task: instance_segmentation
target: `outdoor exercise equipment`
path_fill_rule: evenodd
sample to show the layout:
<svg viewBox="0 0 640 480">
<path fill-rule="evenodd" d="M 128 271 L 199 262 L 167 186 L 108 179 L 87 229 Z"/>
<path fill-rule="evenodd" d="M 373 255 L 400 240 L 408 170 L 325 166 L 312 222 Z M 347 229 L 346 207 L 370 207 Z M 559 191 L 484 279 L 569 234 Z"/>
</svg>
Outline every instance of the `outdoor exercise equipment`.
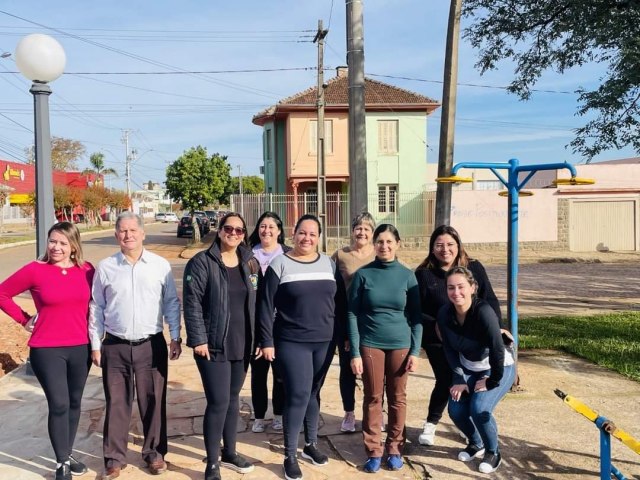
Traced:
<svg viewBox="0 0 640 480">
<path fill-rule="evenodd" d="M 637 454 L 640 454 L 640 442 L 626 432 L 616 427 L 613 422 L 602 416 L 582 402 L 556 388 L 553 392 L 566 404 L 595 424 L 600 431 L 600 480 L 610 480 L 612 474 L 619 480 L 626 480 L 626 477 L 611 463 L 611 436 L 615 437 Z"/>
<path fill-rule="evenodd" d="M 471 178 L 457 176 L 457 172 L 462 168 L 479 169 L 489 169 L 500 181 L 506 188 L 506 194 L 508 198 L 508 250 L 507 261 L 508 265 L 507 280 L 507 294 L 508 300 L 507 315 L 516 348 L 514 349 L 515 353 L 519 344 L 517 303 L 518 289 L 517 279 L 518 275 L 518 238 L 519 196 L 529 196 L 522 189 L 535 173 L 542 170 L 555 170 L 568 169 L 571 175 L 571 179 L 559 179 L 555 183 L 564 185 L 574 185 L 593 184 L 595 180 L 578 178 L 575 167 L 566 162 L 561 163 L 535 164 L 520 165 L 518 159 L 514 158 L 505 163 L 462 162 L 454 165 L 450 177 L 437 177 L 436 182 L 446 182 L 455 183 L 472 181 Z M 508 175 L 506 179 L 500 174 L 498 170 L 506 170 Z M 528 173 L 521 182 L 518 177 L 521 173 Z"/>
</svg>

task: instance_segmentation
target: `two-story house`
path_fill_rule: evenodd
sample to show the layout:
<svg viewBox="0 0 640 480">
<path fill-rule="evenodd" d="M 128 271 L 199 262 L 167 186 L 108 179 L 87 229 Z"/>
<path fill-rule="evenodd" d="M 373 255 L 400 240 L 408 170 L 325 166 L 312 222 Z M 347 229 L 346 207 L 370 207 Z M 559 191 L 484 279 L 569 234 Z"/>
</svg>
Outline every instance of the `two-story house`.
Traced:
<svg viewBox="0 0 640 480">
<path fill-rule="evenodd" d="M 370 210 L 381 218 L 386 214 L 398 212 L 402 192 L 417 194 L 424 190 L 425 184 L 434 180 L 427 178 L 427 116 L 440 106 L 437 101 L 413 92 L 367 78 L 365 82 L 366 138 L 367 162 L 367 188 L 370 200 Z M 316 195 L 317 188 L 317 87 L 313 87 L 282 100 L 254 116 L 253 123 L 263 127 L 263 148 L 265 193 L 292 194 L 295 202 L 299 196 L 307 194 Z M 349 179 L 348 156 L 349 149 L 348 124 L 348 80 L 346 67 L 338 67 L 336 76 L 325 84 L 325 166 L 327 194 L 348 192 Z"/>
</svg>

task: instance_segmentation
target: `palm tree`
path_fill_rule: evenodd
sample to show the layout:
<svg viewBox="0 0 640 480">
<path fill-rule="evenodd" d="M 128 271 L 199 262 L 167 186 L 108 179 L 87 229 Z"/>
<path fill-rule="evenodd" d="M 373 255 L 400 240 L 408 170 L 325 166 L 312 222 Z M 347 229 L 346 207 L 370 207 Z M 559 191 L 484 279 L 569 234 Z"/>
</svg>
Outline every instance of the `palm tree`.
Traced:
<svg viewBox="0 0 640 480">
<path fill-rule="evenodd" d="M 105 168 L 104 157 L 104 153 L 97 152 L 90 155 L 89 161 L 93 168 L 88 168 L 83 170 L 82 174 L 87 175 L 92 174 L 97 176 L 96 181 L 99 182 L 101 177 L 103 177 L 106 175 L 113 175 L 118 176 L 117 172 L 112 168 Z"/>
</svg>

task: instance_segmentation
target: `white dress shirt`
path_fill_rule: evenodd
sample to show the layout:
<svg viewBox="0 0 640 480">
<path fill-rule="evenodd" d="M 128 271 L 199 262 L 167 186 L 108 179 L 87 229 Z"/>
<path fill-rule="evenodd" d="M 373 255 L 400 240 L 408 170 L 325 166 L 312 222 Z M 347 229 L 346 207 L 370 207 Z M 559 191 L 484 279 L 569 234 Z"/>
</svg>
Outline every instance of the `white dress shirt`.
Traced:
<svg viewBox="0 0 640 480">
<path fill-rule="evenodd" d="M 131 264 L 121 251 L 99 262 L 94 276 L 90 308 L 89 331 L 92 350 L 100 350 L 104 334 L 108 333 L 123 339 L 135 341 L 163 331 L 163 317 L 169 326 L 171 339 L 177 339 L 180 335 L 180 305 L 169 261 L 145 249 L 136 264 Z"/>
</svg>

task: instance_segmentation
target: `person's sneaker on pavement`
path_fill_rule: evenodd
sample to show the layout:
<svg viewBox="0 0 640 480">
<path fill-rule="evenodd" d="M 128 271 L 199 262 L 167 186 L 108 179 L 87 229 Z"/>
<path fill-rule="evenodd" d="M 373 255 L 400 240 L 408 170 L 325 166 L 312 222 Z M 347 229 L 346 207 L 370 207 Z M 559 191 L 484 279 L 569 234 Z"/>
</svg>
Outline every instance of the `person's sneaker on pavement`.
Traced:
<svg viewBox="0 0 640 480">
<path fill-rule="evenodd" d="M 315 465 L 320 466 L 325 466 L 328 462 L 328 456 L 321 453 L 318 449 L 315 443 L 305 445 L 302 452 L 302 457 L 311 461 Z"/>
<path fill-rule="evenodd" d="M 245 458 L 237 453 L 233 454 L 229 454 L 223 450 L 221 456 L 221 460 L 220 465 L 235 471 L 243 474 L 252 472 L 254 469 L 254 465 Z"/>
<path fill-rule="evenodd" d="M 215 464 L 207 464 L 207 466 L 205 472 L 205 480 L 221 480 L 220 468 L 219 465 Z"/>
<path fill-rule="evenodd" d="M 283 426 L 282 415 L 274 415 L 274 418 L 271 424 L 271 428 L 276 431 L 280 431 L 283 430 Z"/>
<path fill-rule="evenodd" d="M 74 455 L 69 455 L 70 469 L 72 475 L 82 475 L 86 473 L 87 473 L 88 469 L 85 464 L 79 461 L 72 456 Z"/>
<path fill-rule="evenodd" d="M 387 456 L 387 467 L 389 470 L 396 471 L 402 469 L 402 468 L 404 464 L 401 455 L 397 454 L 392 454 Z"/>
<path fill-rule="evenodd" d="M 482 473 L 491 473 L 497 470 L 501 463 L 501 456 L 499 452 L 494 453 L 494 452 L 487 451 L 482 461 L 479 466 L 479 471 Z"/>
<path fill-rule="evenodd" d="M 352 410 L 351 412 L 345 412 L 344 418 L 343 418 L 341 426 L 341 432 L 355 432 L 355 414 Z"/>
<path fill-rule="evenodd" d="M 285 457 L 283 465 L 285 480 L 301 480 L 303 477 L 301 470 L 298 463 L 297 457 L 289 456 Z"/>
<path fill-rule="evenodd" d="M 363 467 L 363 471 L 367 473 L 376 473 L 380 470 L 381 464 L 381 458 L 379 457 L 369 457 L 367 461 L 365 463 Z"/>
<path fill-rule="evenodd" d="M 431 423 L 426 421 L 424 424 L 423 430 L 418 439 L 420 444 L 427 446 L 433 446 L 435 443 L 435 435 L 437 424 Z"/>
<path fill-rule="evenodd" d="M 65 462 L 56 469 L 55 476 L 55 480 L 71 480 L 71 475 L 70 466 L 68 462 Z"/>
<path fill-rule="evenodd" d="M 265 431 L 264 419 L 255 419 L 252 428 L 252 432 L 257 433 L 261 433 Z"/>
<path fill-rule="evenodd" d="M 471 444 L 469 444 L 463 451 L 459 452 L 458 457 L 459 461 L 468 462 L 475 458 L 479 458 L 483 456 L 485 452 L 484 447 Z"/>
</svg>

